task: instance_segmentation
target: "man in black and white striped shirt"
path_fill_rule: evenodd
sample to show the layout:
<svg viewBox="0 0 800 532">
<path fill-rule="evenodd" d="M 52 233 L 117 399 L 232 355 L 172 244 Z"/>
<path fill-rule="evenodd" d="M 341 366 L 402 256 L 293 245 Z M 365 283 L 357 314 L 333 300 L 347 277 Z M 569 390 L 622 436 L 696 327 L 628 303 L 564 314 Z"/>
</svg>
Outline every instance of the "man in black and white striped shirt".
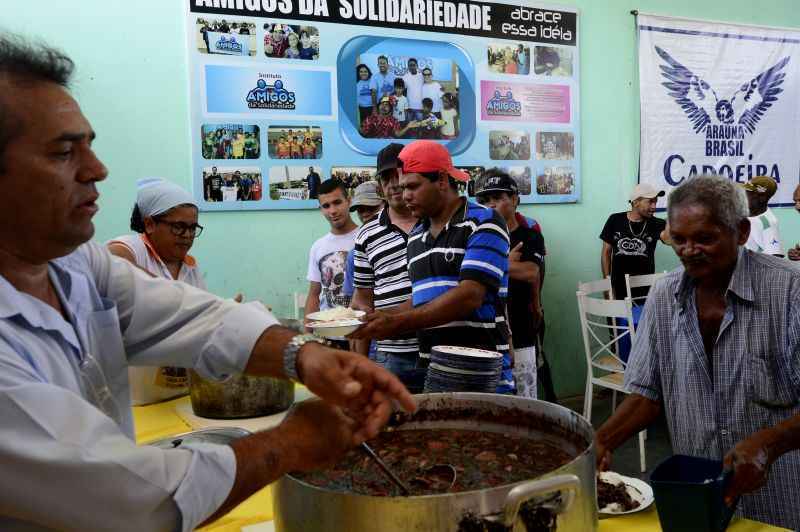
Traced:
<svg viewBox="0 0 800 532">
<path fill-rule="evenodd" d="M 398 162 L 397 156 L 404 146 L 393 142 L 381 150 L 377 157 L 378 172 L 377 176 L 387 205 L 377 217 L 363 226 L 356 237 L 354 252 L 354 281 L 355 291 L 352 307 L 363 310 L 386 310 L 400 305 L 411 298 L 411 284 L 408 276 L 406 251 L 408 234 L 417 221 L 405 204 L 399 184 L 397 168 Z M 418 356 L 418 346 L 416 334 L 412 332 L 394 338 L 377 341 L 378 352 L 376 360 L 385 362 L 386 367 L 402 379 L 409 370 L 415 368 Z"/>
</svg>

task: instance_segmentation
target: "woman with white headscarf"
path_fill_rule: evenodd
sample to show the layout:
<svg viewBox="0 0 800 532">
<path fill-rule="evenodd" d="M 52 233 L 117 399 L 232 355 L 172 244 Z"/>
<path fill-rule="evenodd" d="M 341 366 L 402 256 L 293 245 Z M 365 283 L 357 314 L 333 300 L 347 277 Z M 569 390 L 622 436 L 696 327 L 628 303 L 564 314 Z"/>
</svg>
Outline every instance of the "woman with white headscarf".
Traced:
<svg viewBox="0 0 800 532">
<path fill-rule="evenodd" d="M 198 223 L 198 208 L 190 194 L 178 186 L 157 177 L 139 180 L 137 198 L 132 214 L 130 228 L 138 234 L 121 236 L 111 240 L 107 244 L 111 253 L 131 262 L 154 276 L 183 282 L 202 289 L 207 288 L 194 258 L 188 254 L 196 237 L 201 233 L 203 228 Z M 129 370 L 133 405 L 145 404 L 167 399 L 188 393 L 188 377 L 184 368 L 133 367 Z"/>
</svg>

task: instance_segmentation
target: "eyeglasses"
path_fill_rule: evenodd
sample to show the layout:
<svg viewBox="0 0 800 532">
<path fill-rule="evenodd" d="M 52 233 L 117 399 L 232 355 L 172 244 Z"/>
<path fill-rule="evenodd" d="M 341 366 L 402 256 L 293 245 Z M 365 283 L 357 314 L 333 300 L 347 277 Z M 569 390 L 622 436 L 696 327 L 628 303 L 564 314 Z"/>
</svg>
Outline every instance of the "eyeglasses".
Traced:
<svg viewBox="0 0 800 532">
<path fill-rule="evenodd" d="M 166 220 L 156 219 L 156 223 L 162 223 L 170 226 L 172 234 L 179 237 L 183 236 L 187 233 L 194 238 L 195 238 L 201 235 L 204 227 L 196 223 L 192 224 L 187 224 L 183 222 L 174 222 Z"/>
<path fill-rule="evenodd" d="M 432 76 L 432 73 L 430 72 L 427 73 L 423 72 L 423 76 Z"/>
</svg>

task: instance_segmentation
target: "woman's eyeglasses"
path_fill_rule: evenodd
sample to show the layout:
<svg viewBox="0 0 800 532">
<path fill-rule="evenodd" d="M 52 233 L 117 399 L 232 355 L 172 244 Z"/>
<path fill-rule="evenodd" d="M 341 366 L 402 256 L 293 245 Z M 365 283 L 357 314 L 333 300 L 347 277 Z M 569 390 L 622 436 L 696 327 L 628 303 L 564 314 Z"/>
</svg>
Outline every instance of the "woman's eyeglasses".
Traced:
<svg viewBox="0 0 800 532">
<path fill-rule="evenodd" d="M 181 237 L 187 234 L 187 233 L 194 238 L 199 237 L 203 230 L 203 226 L 196 223 L 192 224 L 187 224 L 183 222 L 172 222 L 172 221 L 156 219 L 156 223 L 160 223 L 169 225 L 173 235 Z"/>
</svg>

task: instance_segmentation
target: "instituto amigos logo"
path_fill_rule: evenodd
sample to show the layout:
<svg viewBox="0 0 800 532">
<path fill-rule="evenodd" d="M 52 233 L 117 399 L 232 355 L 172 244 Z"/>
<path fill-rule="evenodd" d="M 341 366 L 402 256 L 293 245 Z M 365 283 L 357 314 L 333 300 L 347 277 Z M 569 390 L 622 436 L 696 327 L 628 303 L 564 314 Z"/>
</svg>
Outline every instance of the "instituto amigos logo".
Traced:
<svg viewBox="0 0 800 532">
<path fill-rule="evenodd" d="M 286 89 L 283 80 L 279 79 L 275 79 L 271 85 L 263 77 L 257 80 L 256 87 L 248 92 L 246 99 L 249 108 L 254 109 L 269 109 L 292 110 L 296 109 L 296 100 L 295 93 Z"/>
<path fill-rule="evenodd" d="M 514 99 L 511 88 L 507 88 L 504 95 L 501 93 L 502 87 L 495 90 L 492 98 L 487 101 L 486 106 L 486 113 L 491 116 L 522 116 L 521 103 Z"/>
<path fill-rule="evenodd" d="M 721 165 L 719 169 L 709 165 L 691 164 L 688 177 L 711 173 L 726 176 L 737 181 L 745 181 L 757 175 L 769 175 L 780 183 L 780 171 L 777 164 L 752 163 L 753 156 L 746 148 L 746 140 L 755 133 L 761 120 L 783 91 L 781 87 L 786 76 L 783 70 L 790 60 L 789 56 L 784 57 L 771 67 L 738 86 L 730 97 L 718 94 L 710 84 L 674 58 L 665 49 L 655 46 L 655 51 L 663 61 L 659 67 L 664 80 L 661 84 L 667 89 L 667 93 L 684 112 L 694 133 L 702 137 L 705 157 L 725 157 L 746 159 L 746 164 Z M 664 178 L 670 184 L 676 186 L 687 177 L 674 175 L 687 161 L 681 154 L 670 154 L 664 162 Z"/>
</svg>

